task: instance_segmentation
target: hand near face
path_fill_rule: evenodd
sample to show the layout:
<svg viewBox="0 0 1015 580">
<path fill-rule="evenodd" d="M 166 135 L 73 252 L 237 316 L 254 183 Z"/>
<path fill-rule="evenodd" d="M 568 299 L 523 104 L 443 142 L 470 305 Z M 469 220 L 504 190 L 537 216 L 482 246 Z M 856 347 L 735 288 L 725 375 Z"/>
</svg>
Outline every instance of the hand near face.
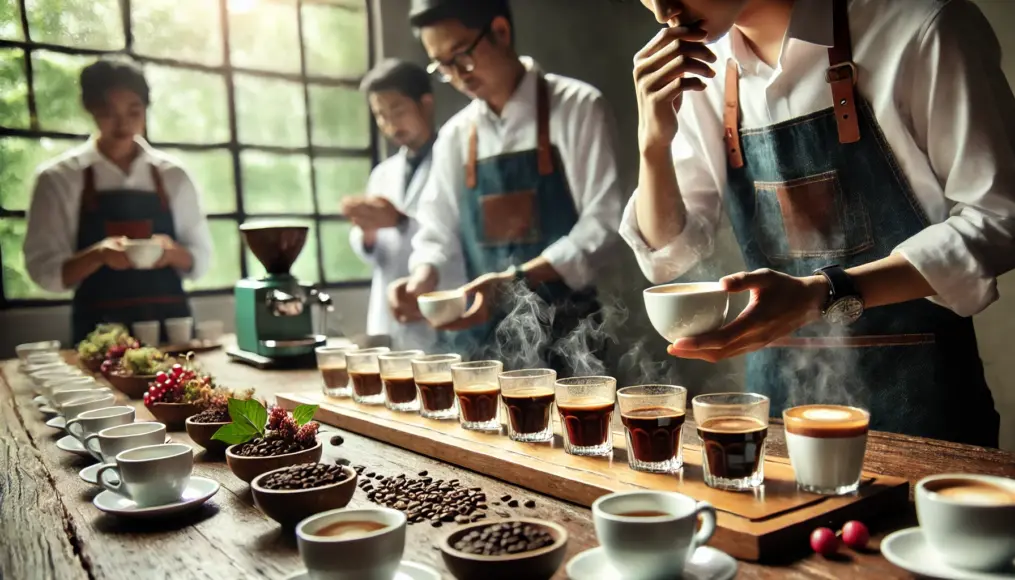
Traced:
<svg viewBox="0 0 1015 580">
<path fill-rule="evenodd" d="M 124 243 L 127 238 L 122 236 L 108 237 L 97 243 L 94 247 L 103 265 L 114 270 L 126 270 L 134 268 L 125 251 L 125 247 Z"/>
<path fill-rule="evenodd" d="M 395 227 L 406 217 L 389 199 L 379 196 L 358 196 L 344 199 L 342 203 L 342 211 L 354 224 L 364 230 L 376 230 L 382 228 Z"/>
</svg>

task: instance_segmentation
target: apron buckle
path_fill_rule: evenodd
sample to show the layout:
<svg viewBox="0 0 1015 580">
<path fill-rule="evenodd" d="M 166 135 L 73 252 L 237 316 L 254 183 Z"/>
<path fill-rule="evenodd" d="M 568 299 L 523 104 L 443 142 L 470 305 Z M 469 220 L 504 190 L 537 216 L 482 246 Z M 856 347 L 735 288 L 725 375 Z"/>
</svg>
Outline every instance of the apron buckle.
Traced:
<svg viewBox="0 0 1015 580">
<path fill-rule="evenodd" d="M 825 77 L 826 83 L 830 84 L 844 80 L 850 80 L 854 86 L 857 84 L 858 70 L 853 62 L 845 62 L 831 66 L 826 70 Z"/>
</svg>

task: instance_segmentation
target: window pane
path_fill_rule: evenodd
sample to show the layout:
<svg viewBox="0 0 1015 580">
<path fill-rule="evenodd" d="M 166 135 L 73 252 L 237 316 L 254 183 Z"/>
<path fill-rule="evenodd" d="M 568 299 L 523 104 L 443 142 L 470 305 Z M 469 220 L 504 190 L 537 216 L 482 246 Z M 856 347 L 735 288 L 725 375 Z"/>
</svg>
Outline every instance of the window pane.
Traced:
<svg viewBox="0 0 1015 580">
<path fill-rule="evenodd" d="M 294 2 L 269 2 L 249 0 L 229 0 L 230 45 L 231 65 L 238 67 L 289 73 L 300 73 L 300 52 L 297 13 Z"/>
<path fill-rule="evenodd" d="M 321 229 L 321 240 L 323 252 L 323 264 L 326 282 L 337 282 L 355 280 L 368 280 L 371 276 L 370 266 L 363 262 L 354 252 L 349 243 L 349 231 L 352 226 L 349 222 L 341 221 L 327 220 L 322 222 Z"/>
<path fill-rule="evenodd" d="M 119 0 L 25 0 L 32 40 L 38 42 L 83 48 L 120 50 L 125 47 L 125 40 Z"/>
<path fill-rule="evenodd" d="M 3 278 L 4 292 L 7 299 L 55 299 L 68 298 L 72 296 L 70 292 L 56 294 L 42 290 L 32 282 L 25 268 L 23 253 L 23 245 L 26 228 L 26 221 L 20 218 L 0 218 L 0 253 L 3 257 Z"/>
<path fill-rule="evenodd" d="M 363 149 L 369 147 L 371 119 L 367 101 L 364 95 L 356 90 L 336 87 L 312 86 L 310 88 L 310 101 L 312 109 L 312 131 L 314 144 L 320 146 L 328 146 Z"/>
<path fill-rule="evenodd" d="M 219 3 L 211 0 L 134 0 L 131 4 L 134 47 L 138 53 L 153 56 L 214 66 L 222 64 L 222 39 Z"/>
<path fill-rule="evenodd" d="M 240 235 L 237 222 L 230 219 L 214 219 L 209 221 L 209 226 L 214 245 L 214 251 L 210 267 L 204 276 L 198 280 L 185 280 L 184 286 L 186 290 L 204 289 L 218 289 L 232 287 L 241 276 L 240 257 Z"/>
<path fill-rule="evenodd" d="M 68 140 L 32 139 L 10 137 L 0 139 L 0 207 L 10 210 L 27 210 L 34 185 L 34 177 L 36 170 L 40 164 L 56 157 L 71 148 L 77 145 L 81 142 Z"/>
<path fill-rule="evenodd" d="M 0 38 L 16 40 L 23 40 L 23 32 L 20 19 L 20 11 L 17 0 L 0 0 Z"/>
<path fill-rule="evenodd" d="M 344 78 L 359 78 L 367 72 L 369 64 L 368 47 L 369 49 L 367 15 L 362 2 L 356 2 L 361 8 L 357 10 L 326 5 L 306 4 L 302 7 L 307 70 L 310 76 L 326 76 Z"/>
<path fill-rule="evenodd" d="M 0 126 L 11 128 L 29 128 L 30 123 L 27 100 L 27 83 L 24 70 L 24 56 L 22 50 L 14 49 L 12 50 L 0 50 Z M 3 21 L 0 19 L 0 32 L 3 28 Z"/>
<path fill-rule="evenodd" d="M 148 116 L 149 137 L 155 142 L 198 143 L 221 143 L 229 140 L 228 110 L 225 79 L 222 75 L 162 66 L 150 65 L 145 68 L 146 76 L 152 90 L 152 103 Z"/>
<path fill-rule="evenodd" d="M 298 147 L 305 147 L 307 143 L 305 103 L 302 84 L 272 79 L 266 79 L 236 74 L 234 80 L 236 89 L 238 134 L 239 141 L 244 144 L 253 144 Z"/>
<path fill-rule="evenodd" d="M 319 202 L 319 211 L 323 214 L 340 214 L 340 205 L 343 198 L 352 195 L 360 195 L 366 193 L 366 186 L 372 166 L 370 158 L 316 158 L 314 162 L 317 193 Z"/>
<path fill-rule="evenodd" d="M 92 119 L 80 104 L 80 94 L 79 77 L 81 69 L 94 61 L 94 57 L 75 56 L 43 51 L 32 51 L 34 89 L 36 105 L 40 127 L 44 130 L 81 134 L 89 134 L 93 129 Z"/>
<path fill-rule="evenodd" d="M 313 203 L 310 179 L 310 165 L 308 156 L 299 154 L 284 155 L 248 150 L 241 153 L 241 169 L 243 174 L 244 206 L 246 214 L 313 214 Z"/>
<path fill-rule="evenodd" d="M 232 154 L 227 150 L 195 151 L 167 150 L 167 152 L 178 158 L 198 188 L 203 209 L 206 214 L 227 213 L 232 213 L 236 211 L 236 201 L 235 182 L 232 161 Z"/>
<path fill-rule="evenodd" d="M 316 283 L 320 282 L 317 259 L 317 235 L 313 220 L 286 220 L 308 225 L 310 228 L 304 248 L 292 267 L 291 272 L 296 278 L 306 282 Z M 263 266 L 247 248 L 246 253 L 248 272 L 251 276 L 257 278 L 265 276 L 266 272 Z"/>
</svg>

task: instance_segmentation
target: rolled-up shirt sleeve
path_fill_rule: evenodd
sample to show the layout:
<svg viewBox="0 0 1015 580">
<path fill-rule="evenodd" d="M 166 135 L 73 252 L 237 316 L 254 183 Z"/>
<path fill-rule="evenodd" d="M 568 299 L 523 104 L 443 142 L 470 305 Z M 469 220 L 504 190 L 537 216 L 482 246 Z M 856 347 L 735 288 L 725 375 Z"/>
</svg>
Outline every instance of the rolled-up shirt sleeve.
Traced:
<svg viewBox="0 0 1015 580">
<path fill-rule="evenodd" d="M 27 271 L 32 280 L 43 289 L 52 292 L 61 292 L 69 290 L 63 283 L 62 265 L 76 252 L 77 212 L 80 199 L 71 199 L 73 188 L 64 176 L 54 172 L 42 171 L 37 176 L 27 217 L 27 230 L 23 250 Z"/>
<path fill-rule="evenodd" d="M 208 271 L 214 249 L 208 221 L 203 211 L 196 186 L 184 170 L 177 168 L 173 171 L 176 182 L 169 188 L 172 199 L 171 207 L 176 231 L 176 242 L 186 248 L 192 256 L 192 267 L 189 272 L 179 272 L 183 277 L 194 280 L 198 279 Z M 232 256 L 222 255 L 224 259 L 233 260 Z"/>
<path fill-rule="evenodd" d="M 432 167 L 420 198 L 415 218 L 419 225 L 419 229 L 412 239 L 412 251 L 408 263 L 410 273 L 424 265 L 431 265 L 438 270 L 442 288 L 452 279 L 461 279 L 462 248 L 459 233 L 459 209 L 457 200 L 464 186 L 463 158 L 457 132 L 448 126 L 440 134 L 434 145 Z"/>
<path fill-rule="evenodd" d="M 946 220 L 930 226 L 900 244 L 894 251 L 902 255 L 920 272 L 937 294 L 931 299 L 961 315 L 976 314 L 998 298 L 996 277 L 1015 266 L 1015 100 L 1001 68 L 1000 48 L 988 22 L 974 5 L 964 2 L 950 2 L 928 24 L 918 50 L 912 55 L 913 84 L 910 103 L 915 140 L 926 153 L 949 205 Z"/>
</svg>

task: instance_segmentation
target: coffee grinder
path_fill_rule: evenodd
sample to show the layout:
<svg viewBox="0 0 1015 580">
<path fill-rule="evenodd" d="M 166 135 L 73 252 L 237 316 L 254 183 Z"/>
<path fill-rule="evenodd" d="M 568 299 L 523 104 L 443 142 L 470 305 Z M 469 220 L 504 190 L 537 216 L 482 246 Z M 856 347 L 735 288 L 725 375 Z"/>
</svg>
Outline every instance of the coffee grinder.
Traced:
<svg viewBox="0 0 1015 580">
<path fill-rule="evenodd" d="M 290 273 L 290 269 L 304 247 L 310 226 L 296 223 L 276 221 L 258 221 L 242 224 L 240 228 L 246 245 L 266 269 L 266 274 L 262 279 L 244 278 L 237 282 L 234 293 L 235 303 L 237 347 L 226 352 L 233 359 L 259 367 L 311 368 L 315 366 L 315 347 L 326 344 L 325 325 L 325 313 L 333 309 L 330 297 L 310 284 L 298 280 Z M 312 312 L 315 306 L 321 308 L 321 332 L 314 332 Z"/>
</svg>

